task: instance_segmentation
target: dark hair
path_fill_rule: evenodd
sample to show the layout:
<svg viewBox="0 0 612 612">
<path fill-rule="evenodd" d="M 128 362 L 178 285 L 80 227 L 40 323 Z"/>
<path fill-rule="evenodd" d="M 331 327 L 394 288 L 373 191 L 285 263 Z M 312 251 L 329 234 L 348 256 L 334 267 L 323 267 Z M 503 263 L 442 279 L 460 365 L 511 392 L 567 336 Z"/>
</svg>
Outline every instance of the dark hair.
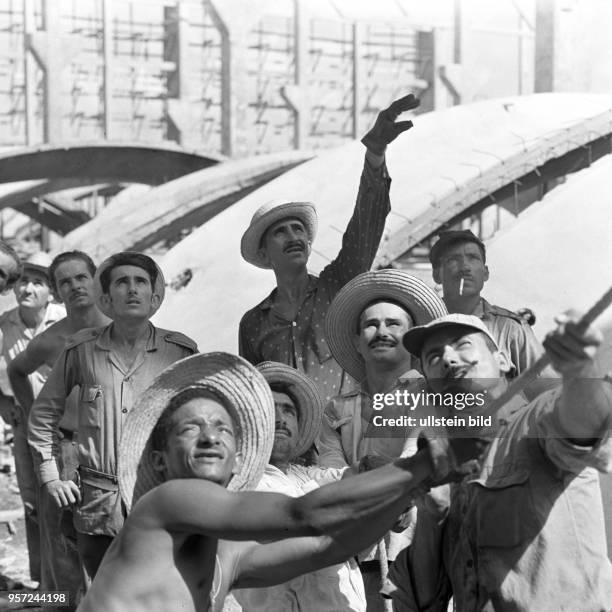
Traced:
<svg viewBox="0 0 612 612">
<path fill-rule="evenodd" d="M 364 306 L 357 318 L 356 325 L 356 333 L 358 336 L 361 332 L 361 322 L 363 314 L 365 310 L 374 305 L 380 303 L 389 303 L 395 305 L 403 310 L 409 317 L 412 323 L 416 323 L 415 318 L 410 310 L 406 308 L 406 306 L 398 301 L 390 298 L 381 297 L 374 299 Z"/>
<path fill-rule="evenodd" d="M 103 293 L 108 295 L 110 283 L 111 272 L 114 268 L 125 265 L 130 265 L 142 268 L 148 273 L 152 288 L 154 288 L 156 283 L 158 274 L 157 267 L 151 258 L 141 253 L 134 253 L 122 252 L 109 257 L 109 263 L 100 274 L 100 281 Z"/>
<path fill-rule="evenodd" d="M 297 397 L 293 389 L 293 385 L 283 382 L 276 382 L 269 382 L 270 389 L 274 392 L 286 394 L 292 401 L 297 411 L 298 421 L 301 413 L 301 407 Z"/>
<path fill-rule="evenodd" d="M 486 264 L 486 250 L 482 243 L 477 239 L 472 239 L 467 236 L 458 236 L 455 238 L 445 240 L 443 245 L 440 246 L 435 259 L 432 263 L 433 268 L 439 268 L 445 253 L 450 247 L 454 247 L 461 244 L 470 243 L 476 244 L 482 256 L 483 264 Z"/>
<path fill-rule="evenodd" d="M 67 261 L 79 260 L 85 263 L 90 274 L 93 278 L 96 272 L 96 266 L 90 256 L 84 252 L 79 250 L 75 250 L 71 251 L 67 251 L 59 254 L 54 258 L 49 267 L 49 280 L 51 288 L 57 294 L 57 286 L 55 276 L 55 272 L 59 266 Z"/>
<path fill-rule="evenodd" d="M 23 266 L 21 261 L 16 251 L 8 244 L 3 241 L 0 241 L 0 252 L 4 253 L 13 259 L 16 265 L 14 270 L 9 273 L 7 277 L 6 285 L 6 289 L 11 289 L 20 277 L 22 273 Z"/>
<path fill-rule="evenodd" d="M 166 450 L 167 446 L 167 439 L 172 427 L 172 416 L 182 406 L 193 399 L 200 398 L 212 398 L 218 401 L 225 407 L 233 421 L 237 433 L 239 436 L 239 428 L 238 423 L 234 416 L 234 412 L 228 408 L 227 400 L 208 388 L 203 386 L 193 386 L 180 391 L 169 400 L 168 404 L 160 416 L 151 434 L 151 449 L 158 451 Z"/>
</svg>

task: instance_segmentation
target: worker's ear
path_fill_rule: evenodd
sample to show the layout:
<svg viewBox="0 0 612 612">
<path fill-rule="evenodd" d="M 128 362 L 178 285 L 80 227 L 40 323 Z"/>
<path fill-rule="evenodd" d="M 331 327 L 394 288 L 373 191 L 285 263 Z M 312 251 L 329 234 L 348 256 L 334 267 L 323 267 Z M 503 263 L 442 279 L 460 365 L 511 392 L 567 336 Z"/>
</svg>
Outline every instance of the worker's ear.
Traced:
<svg viewBox="0 0 612 612">
<path fill-rule="evenodd" d="M 235 455 L 234 464 L 233 468 L 232 469 L 232 475 L 234 475 L 238 474 L 242 467 L 243 462 L 243 458 L 242 454 L 237 452 Z"/>
<path fill-rule="evenodd" d="M 163 473 L 166 469 L 166 464 L 164 454 L 162 451 L 152 450 L 150 454 L 151 461 L 153 469 L 157 472 Z"/>
<path fill-rule="evenodd" d="M 502 349 L 493 353 L 494 355 L 500 370 L 504 375 L 510 373 L 514 366 L 509 356 Z"/>
</svg>

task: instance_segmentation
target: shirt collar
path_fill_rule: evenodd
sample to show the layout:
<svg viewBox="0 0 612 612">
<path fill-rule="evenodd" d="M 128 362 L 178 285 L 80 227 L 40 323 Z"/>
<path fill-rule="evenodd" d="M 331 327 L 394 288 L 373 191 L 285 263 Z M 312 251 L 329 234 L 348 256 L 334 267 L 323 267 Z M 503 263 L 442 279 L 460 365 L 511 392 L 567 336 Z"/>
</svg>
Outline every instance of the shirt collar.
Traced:
<svg viewBox="0 0 612 612">
<path fill-rule="evenodd" d="M 148 336 L 145 348 L 145 352 L 151 352 L 159 349 L 162 341 L 161 335 L 157 333 L 157 330 L 149 321 L 148 326 Z M 102 350 L 111 351 L 113 347 L 111 340 L 111 329 L 114 323 L 111 323 L 104 328 L 96 341 L 96 346 Z"/>
<path fill-rule="evenodd" d="M 277 291 L 276 287 L 259 305 L 260 310 L 268 310 L 273 307 L 274 299 Z M 308 274 L 308 282 L 305 295 L 307 297 L 309 296 L 316 290 L 318 278 L 314 275 Z"/>
</svg>

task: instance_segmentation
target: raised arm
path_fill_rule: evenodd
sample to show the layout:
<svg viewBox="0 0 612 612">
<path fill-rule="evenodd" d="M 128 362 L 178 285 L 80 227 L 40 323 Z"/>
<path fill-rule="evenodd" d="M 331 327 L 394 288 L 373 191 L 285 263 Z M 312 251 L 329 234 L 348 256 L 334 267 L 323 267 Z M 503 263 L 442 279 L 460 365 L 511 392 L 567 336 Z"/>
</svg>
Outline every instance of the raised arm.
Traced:
<svg viewBox="0 0 612 612">
<path fill-rule="evenodd" d="M 370 270 L 380 243 L 387 215 L 390 209 L 389 191 L 391 182 L 384 161 L 386 147 L 402 133 L 412 127 L 412 121 L 396 121 L 397 117 L 404 112 L 418 107 L 420 101 L 410 94 L 393 102 L 390 106 L 379 113 L 375 125 L 361 141 L 367 148 L 366 159 L 360 182 L 356 205 L 343 237 L 341 250 L 335 260 L 325 268 L 320 277 L 324 280 L 332 281 L 334 290 L 338 291 L 343 285 L 360 273 Z"/>
<path fill-rule="evenodd" d="M 579 317 L 574 311 L 557 317 L 558 329 L 547 337 L 544 344 L 554 367 L 563 377 L 563 385 L 555 410 L 560 430 L 572 443 L 583 446 L 592 446 L 607 433 L 612 426 L 612 385 L 603 379 L 600 369 L 594 358 L 598 347 L 603 342 L 603 333 L 593 325 L 582 331 L 576 324 Z"/>
</svg>

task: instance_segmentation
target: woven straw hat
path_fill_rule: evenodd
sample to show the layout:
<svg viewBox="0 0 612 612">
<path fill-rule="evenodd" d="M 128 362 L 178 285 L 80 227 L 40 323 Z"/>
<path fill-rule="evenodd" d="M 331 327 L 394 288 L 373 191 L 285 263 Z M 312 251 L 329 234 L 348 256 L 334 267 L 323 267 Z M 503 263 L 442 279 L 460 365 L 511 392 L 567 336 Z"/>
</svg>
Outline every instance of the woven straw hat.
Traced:
<svg viewBox="0 0 612 612">
<path fill-rule="evenodd" d="M 106 306 L 102 299 L 103 292 L 100 277 L 104 270 L 111 266 L 119 256 L 138 256 L 147 260 L 157 268 L 157 277 L 153 293 L 159 297 L 158 303 L 155 307 L 151 306 L 149 317 L 156 313 L 163 301 L 165 293 L 165 280 L 161 269 L 153 259 L 141 253 L 129 251 L 124 251 L 113 255 L 106 259 L 98 266 L 94 280 L 94 288 L 96 305 L 101 312 L 111 319 L 113 319 L 113 312 L 112 308 Z M 136 263 L 127 265 L 139 265 Z"/>
<path fill-rule="evenodd" d="M 434 319 L 447 314 L 446 306 L 436 292 L 419 279 L 401 270 L 387 269 L 363 273 L 348 282 L 335 297 L 327 313 L 325 328 L 326 340 L 333 355 L 339 365 L 359 382 L 365 380 L 365 362 L 353 344 L 353 338 L 356 334 L 359 317 L 366 306 L 375 300 L 389 300 L 398 303 L 411 313 L 415 325 L 422 325 Z"/>
<path fill-rule="evenodd" d="M 247 229 L 241 238 L 241 255 L 248 262 L 255 266 L 265 269 L 270 269 L 269 265 L 264 263 L 258 253 L 262 237 L 268 228 L 279 220 L 289 218 L 297 218 L 304 224 L 310 243 L 314 240 L 317 230 L 317 216 L 314 204 L 307 202 L 294 202 L 283 200 L 273 200 L 263 205 L 255 212 Z"/>
<path fill-rule="evenodd" d="M 266 361 L 257 365 L 257 369 L 261 372 L 269 384 L 278 383 L 288 385 L 290 393 L 297 403 L 298 415 L 299 440 L 296 449 L 296 457 L 301 455 L 311 447 L 319 433 L 321 425 L 324 406 L 318 389 L 314 382 L 308 377 L 290 366 L 278 362 Z"/>
<path fill-rule="evenodd" d="M 164 478 L 153 467 L 151 460 L 151 434 L 158 420 L 171 399 L 186 388 L 203 388 L 224 399 L 238 427 L 238 438 L 237 453 L 242 454 L 242 464 L 239 472 L 233 476 L 228 486 L 230 490 L 252 489 L 257 485 L 271 454 L 274 437 L 274 406 L 271 391 L 263 376 L 249 363 L 240 357 L 226 353 L 216 352 L 191 356 L 175 363 L 163 371 L 144 392 L 138 402 L 129 413 L 124 425 L 119 448 L 118 465 L 118 475 L 120 491 L 128 511 L 143 494 L 162 483 Z"/>
</svg>

